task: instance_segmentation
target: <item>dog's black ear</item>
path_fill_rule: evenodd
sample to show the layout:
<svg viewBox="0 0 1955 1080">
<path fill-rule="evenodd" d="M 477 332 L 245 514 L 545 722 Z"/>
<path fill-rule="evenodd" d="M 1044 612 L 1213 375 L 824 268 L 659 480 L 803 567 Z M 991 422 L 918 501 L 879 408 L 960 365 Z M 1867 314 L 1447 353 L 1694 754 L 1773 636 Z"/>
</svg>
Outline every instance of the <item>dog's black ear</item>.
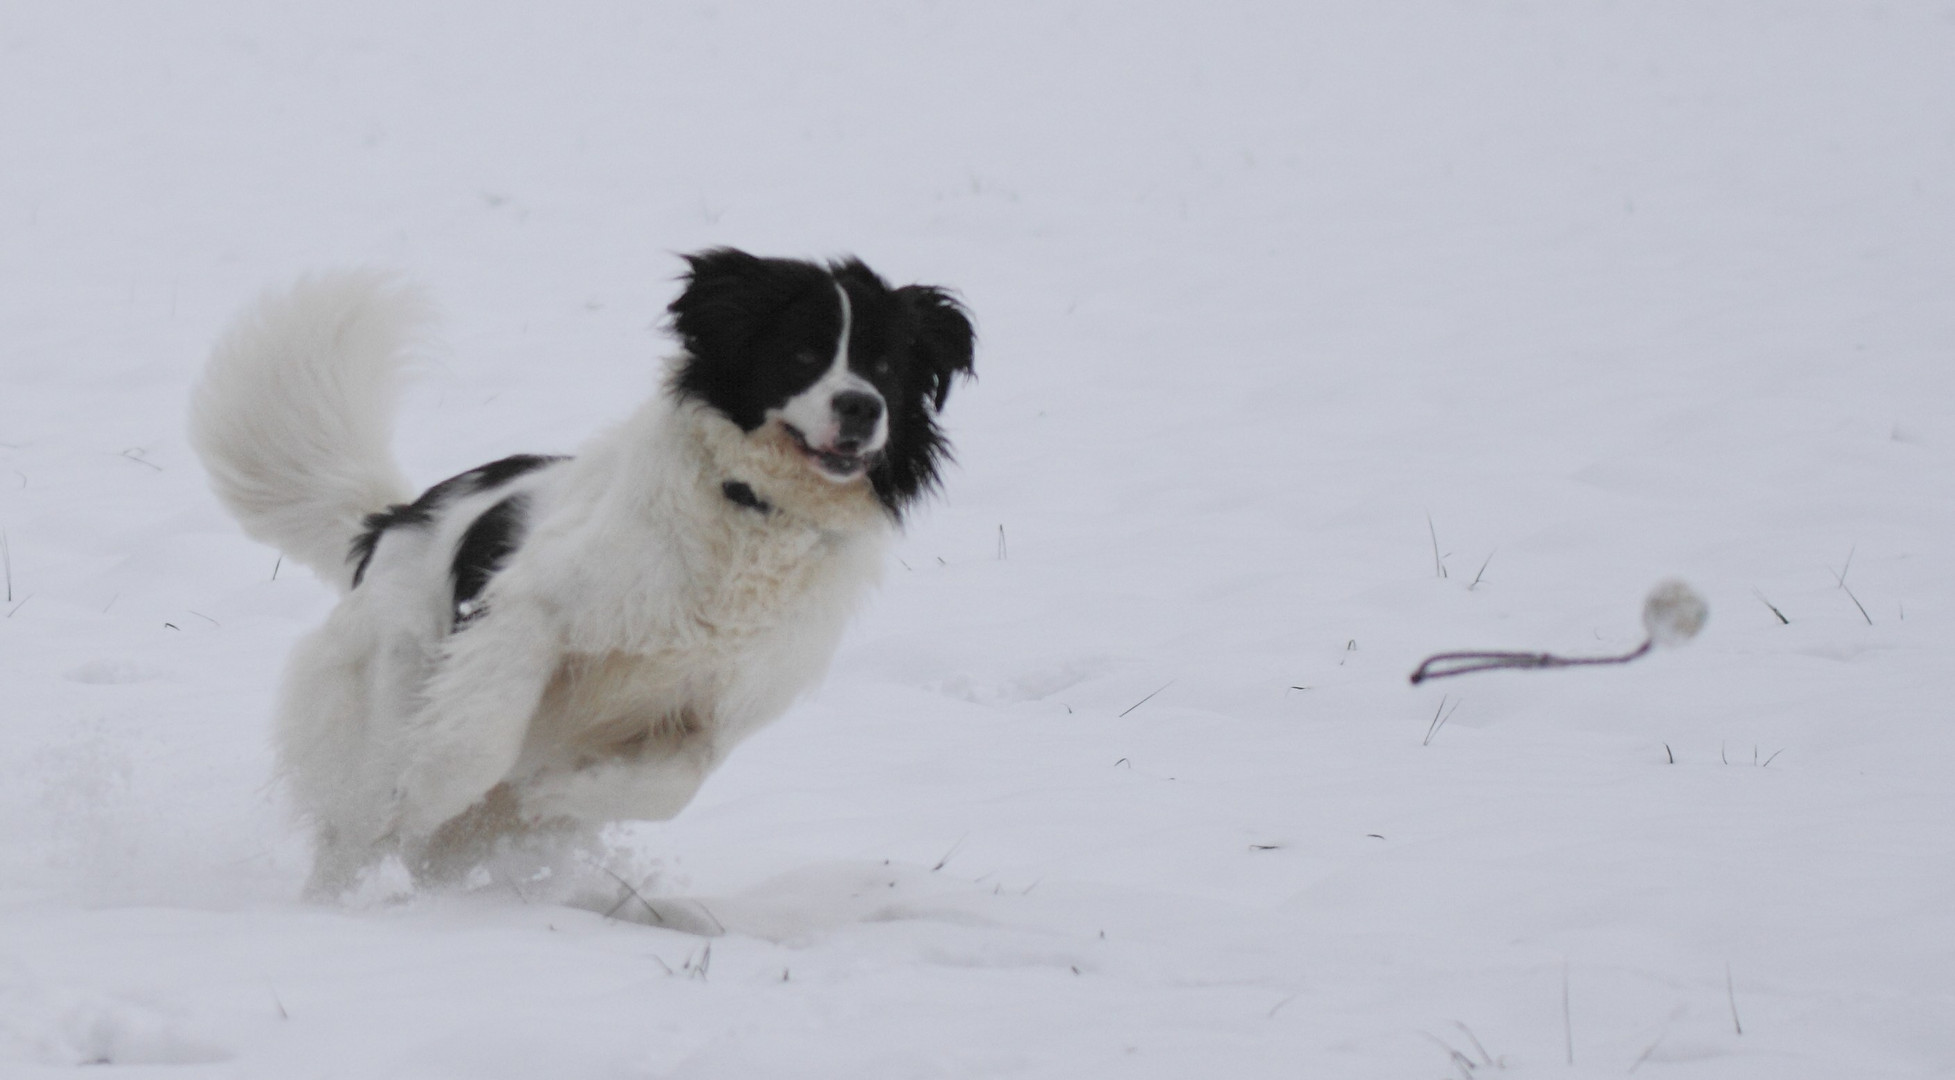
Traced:
<svg viewBox="0 0 1955 1080">
<path fill-rule="evenodd" d="M 716 248 L 685 256 L 689 267 L 684 291 L 669 307 L 674 331 L 692 357 L 711 362 L 742 353 L 754 333 L 776 312 L 807 290 L 810 267 L 780 259 L 764 259 L 733 248 Z"/>
<path fill-rule="evenodd" d="M 953 380 L 959 376 L 970 377 L 973 372 L 974 331 L 968 312 L 947 290 L 931 286 L 911 285 L 895 291 L 916 313 L 918 329 L 914 347 L 922 360 L 931 380 L 931 392 L 935 409 L 941 411 L 945 405 Z"/>
</svg>

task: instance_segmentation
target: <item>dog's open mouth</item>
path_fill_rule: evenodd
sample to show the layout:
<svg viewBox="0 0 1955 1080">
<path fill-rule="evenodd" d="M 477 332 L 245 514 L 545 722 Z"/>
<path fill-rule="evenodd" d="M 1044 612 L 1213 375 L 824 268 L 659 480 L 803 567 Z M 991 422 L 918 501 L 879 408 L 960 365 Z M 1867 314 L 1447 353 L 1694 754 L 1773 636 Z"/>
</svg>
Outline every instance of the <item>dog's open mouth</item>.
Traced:
<svg viewBox="0 0 1955 1080">
<path fill-rule="evenodd" d="M 839 481 L 851 479 L 865 471 L 872 460 L 873 454 L 854 453 L 838 448 L 817 448 L 811 445 L 803 433 L 790 424 L 783 423 L 782 427 L 789 434 L 797 449 L 813 463 L 818 470 L 828 478 Z"/>
</svg>

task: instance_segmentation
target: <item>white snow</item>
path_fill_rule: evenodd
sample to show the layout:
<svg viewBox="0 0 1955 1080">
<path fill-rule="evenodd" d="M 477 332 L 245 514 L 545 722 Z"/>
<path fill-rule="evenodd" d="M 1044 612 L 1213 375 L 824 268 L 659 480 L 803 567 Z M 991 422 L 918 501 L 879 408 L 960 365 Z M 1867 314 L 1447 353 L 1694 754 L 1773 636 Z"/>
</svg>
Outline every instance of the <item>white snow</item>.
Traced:
<svg viewBox="0 0 1955 1080">
<path fill-rule="evenodd" d="M 1955 1075 L 1955 565 L 1955 6 L 1945 3 L 808 4 L 26 3 L 0 5 L 0 520 L 11 599 L 0 605 L 0 1076 L 49 1077 L 93 1061 L 169 1077 L 1715 1077 L 1719 1080 Z M 296 901 L 308 854 L 270 781 L 266 718 L 283 653 L 330 605 L 328 590 L 242 535 L 209 497 L 182 430 L 188 385 L 226 320 L 254 294 L 319 266 L 374 263 L 424 279 L 444 305 L 448 346 L 410 396 L 398 449 L 419 484 L 513 451 L 567 451 L 651 391 L 680 252 L 719 243 L 806 257 L 856 252 L 893 279 L 955 285 L 979 316 L 979 378 L 949 403 L 960 461 L 814 698 L 743 748 L 677 820 L 618 831 L 618 863 L 673 920 L 726 927 L 713 939 L 532 902 L 505 890 L 319 908 Z M 1463 647 L 1619 654 L 1639 644 L 1638 600 L 1669 575 L 1707 595 L 1712 617 L 1696 640 L 1620 668 L 1485 674 L 1408 686 L 1423 655 Z"/>
</svg>

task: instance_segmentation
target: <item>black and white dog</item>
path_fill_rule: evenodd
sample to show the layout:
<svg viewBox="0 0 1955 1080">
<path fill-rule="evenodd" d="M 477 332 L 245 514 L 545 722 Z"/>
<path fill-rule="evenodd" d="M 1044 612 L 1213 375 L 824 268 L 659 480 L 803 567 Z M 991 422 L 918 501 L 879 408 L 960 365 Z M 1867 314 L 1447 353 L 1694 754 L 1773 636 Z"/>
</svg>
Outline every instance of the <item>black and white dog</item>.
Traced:
<svg viewBox="0 0 1955 1080">
<path fill-rule="evenodd" d="M 688 257 L 690 271 L 669 312 L 683 351 L 671 363 L 663 392 L 573 457 L 512 456 L 439 483 L 414 500 L 388 449 L 402 369 L 427 321 L 418 294 L 380 274 L 350 273 L 310 278 L 248 310 L 217 347 L 192 401 L 191 436 L 221 499 L 249 533 L 310 567 L 345 594 L 325 624 L 297 645 L 284 680 L 277 732 L 280 768 L 316 833 L 312 895 L 337 895 L 379 858 L 398 851 L 422 881 L 454 880 L 488 856 L 501 839 L 613 821 L 673 817 L 736 744 L 779 715 L 824 674 L 847 618 L 880 573 L 886 545 L 907 508 L 933 487 L 949 449 L 936 421 L 954 380 L 972 372 L 973 330 L 964 310 L 944 289 L 890 286 L 858 260 L 819 265 L 718 249 Z"/>
</svg>

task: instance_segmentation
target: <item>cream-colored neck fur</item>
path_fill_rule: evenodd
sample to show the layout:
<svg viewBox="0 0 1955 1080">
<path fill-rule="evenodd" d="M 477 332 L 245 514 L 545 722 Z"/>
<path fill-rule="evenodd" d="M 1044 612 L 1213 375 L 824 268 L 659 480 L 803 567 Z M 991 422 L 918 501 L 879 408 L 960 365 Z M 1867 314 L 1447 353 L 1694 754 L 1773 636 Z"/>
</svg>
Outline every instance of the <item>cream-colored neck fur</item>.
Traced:
<svg viewBox="0 0 1955 1080">
<path fill-rule="evenodd" d="M 581 755 L 660 753 L 661 732 L 702 744 L 710 762 L 820 681 L 847 619 L 879 574 L 892 522 L 865 478 L 839 484 L 818 475 L 787 435 L 772 425 L 747 433 L 703 405 L 661 398 L 586 449 L 555 513 L 541 514 L 533 543 L 564 543 L 569 573 L 605 573 L 601 587 L 574 589 L 587 606 L 563 613 L 566 665 L 535 719 L 531 748 L 571 746 Z M 768 510 L 735 504 L 721 490 L 729 479 L 750 485 Z M 580 762 L 531 760 L 546 771 L 589 767 L 588 755 Z"/>
</svg>

